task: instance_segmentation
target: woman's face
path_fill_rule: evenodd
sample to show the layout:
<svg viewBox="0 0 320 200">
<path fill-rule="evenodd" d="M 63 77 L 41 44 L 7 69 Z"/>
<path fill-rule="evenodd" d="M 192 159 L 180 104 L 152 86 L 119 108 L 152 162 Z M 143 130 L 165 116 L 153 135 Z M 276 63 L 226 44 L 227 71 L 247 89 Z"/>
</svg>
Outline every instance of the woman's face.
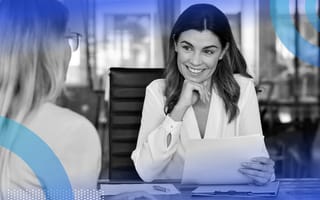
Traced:
<svg viewBox="0 0 320 200">
<path fill-rule="evenodd" d="M 186 31 L 182 32 L 179 37 L 175 44 L 175 50 L 177 53 L 177 65 L 180 72 L 185 79 L 198 83 L 202 83 L 206 81 L 211 80 L 212 75 L 216 69 L 217 64 L 219 60 L 223 58 L 224 55 L 228 48 L 228 43 L 224 49 L 223 48 L 217 36 L 209 30 L 199 31 L 191 29 Z"/>
</svg>

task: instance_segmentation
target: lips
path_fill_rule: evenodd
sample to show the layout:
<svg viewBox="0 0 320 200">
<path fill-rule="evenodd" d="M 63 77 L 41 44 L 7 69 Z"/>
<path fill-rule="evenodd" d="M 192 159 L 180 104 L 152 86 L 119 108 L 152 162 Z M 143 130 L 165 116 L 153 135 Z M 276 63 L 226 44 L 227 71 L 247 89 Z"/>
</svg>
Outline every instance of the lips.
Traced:
<svg viewBox="0 0 320 200">
<path fill-rule="evenodd" d="M 191 72 L 195 74 L 197 74 L 202 72 L 206 69 L 203 69 L 193 68 L 187 65 L 186 64 L 186 68 Z"/>
</svg>

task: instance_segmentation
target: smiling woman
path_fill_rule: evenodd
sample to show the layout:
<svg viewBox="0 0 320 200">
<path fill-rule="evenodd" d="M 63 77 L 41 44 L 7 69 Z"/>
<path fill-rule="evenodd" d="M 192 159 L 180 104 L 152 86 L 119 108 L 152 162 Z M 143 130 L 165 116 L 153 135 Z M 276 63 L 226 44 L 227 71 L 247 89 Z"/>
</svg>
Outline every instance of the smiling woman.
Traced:
<svg viewBox="0 0 320 200">
<path fill-rule="evenodd" d="M 132 156 L 137 171 L 143 180 L 148 181 L 156 179 L 181 179 L 183 170 L 186 151 L 188 147 L 188 141 L 194 139 L 215 139 L 238 136 L 251 135 L 262 135 L 262 131 L 257 99 L 252 78 L 247 72 L 247 65 L 234 40 L 229 23 L 225 15 L 213 5 L 207 4 L 197 4 L 189 7 L 179 16 L 172 29 L 169 46 L 170 57 L 166 67 L 165 79 L 159 79 L 154 81 L 147 87 L 137 146 Z M 274 162 L 268 158 L 253 158 L 249 162 L 244 162 L 239 171 L 257 184 L 265 184 L 273 179 L 274 169 Z"/>
</svg>

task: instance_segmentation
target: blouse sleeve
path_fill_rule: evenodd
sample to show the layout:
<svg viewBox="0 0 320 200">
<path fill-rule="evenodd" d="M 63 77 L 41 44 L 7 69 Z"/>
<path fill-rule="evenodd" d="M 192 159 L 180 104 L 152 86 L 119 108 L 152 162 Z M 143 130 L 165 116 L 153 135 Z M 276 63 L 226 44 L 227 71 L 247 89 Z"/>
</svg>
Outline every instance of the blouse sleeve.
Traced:
<svg viewBox="0 0 320 200">
<path fill-rule="evenodd" d="M 157 177 L 164 169 L 170 161 L 177 148 L 177 143 L 179 138 L 179 134 L 181 126 L 181 122 L 177 122 L 173 120 L 167 115 L 165 115 L 164 110 L 163 95 L 157 90 L 158 88 L 148 86 L 146 90 L 146 94 L 143 109 L 140 129 L 136 148 L 133 152 L 131 157 L 135 165 L 135 167 L 140 177 L 145 181 L 151 181 L 157 178 Z M 171 141 L 168 145 L 167 139 L 170 133 L 171 137 Z"/>
<path fill-rule="evenodd" d="M 241 95 L 243 100 L 241 105 L 239 106 L 240 112 L 239 131 L 239 135 L 255 135 L 257 134 L 262 135 L 262 129 L 259 110 L 258 101 L 253 81 L 251 79 L 249 82 L 248 80 L 246 87 L 244 87 Z"/>
</svg>

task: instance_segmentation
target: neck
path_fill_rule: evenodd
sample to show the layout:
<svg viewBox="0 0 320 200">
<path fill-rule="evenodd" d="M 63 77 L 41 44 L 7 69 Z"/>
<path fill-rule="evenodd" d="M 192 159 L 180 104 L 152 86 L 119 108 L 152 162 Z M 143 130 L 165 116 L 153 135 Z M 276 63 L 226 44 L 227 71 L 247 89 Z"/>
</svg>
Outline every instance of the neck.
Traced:
<svg viewBox="0 0 320 200">
<path fill-rule="evenodd" d="M 212 79 L 208 79 L 204 81 L 203 84 L 210 93 L 211 93 L 212 85 Z"/>
</svg>

